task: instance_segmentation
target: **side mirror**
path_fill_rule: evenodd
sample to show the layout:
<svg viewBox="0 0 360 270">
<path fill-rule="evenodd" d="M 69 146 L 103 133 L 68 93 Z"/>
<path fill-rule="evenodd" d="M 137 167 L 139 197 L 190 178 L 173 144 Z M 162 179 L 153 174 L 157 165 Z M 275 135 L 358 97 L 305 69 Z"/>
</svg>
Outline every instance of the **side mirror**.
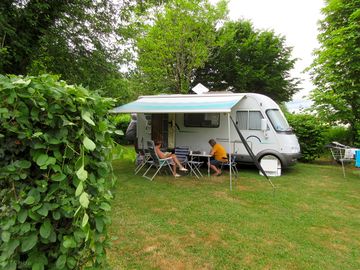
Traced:
<svg viewBox="0 0 360 270">
<path fill-rule="evenodd" d="M 263 119 L 265 118 L 261 119 L 261 129 L 262 131 L 266 131 L 268 126 L 267 123 L 267 119 Z"/>
</svg>

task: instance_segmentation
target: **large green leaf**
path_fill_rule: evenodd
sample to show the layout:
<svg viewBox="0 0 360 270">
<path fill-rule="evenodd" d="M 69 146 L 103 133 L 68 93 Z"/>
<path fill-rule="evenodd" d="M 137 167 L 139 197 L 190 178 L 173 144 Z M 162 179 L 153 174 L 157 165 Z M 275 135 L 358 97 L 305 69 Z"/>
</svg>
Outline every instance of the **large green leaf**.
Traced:
<svg viewBox="0 0 360 270">
<path fill-rule="evenodd" d="M 21 243 L 21 250 L 22 252 L 26 252 L 30 250 L 36 245 L 38 238 L 36 233 L 32 233 L 32 234 L 24 238 L 23 239 Z"/>
<path fill-rule="evenodd" d="M 53 174 L 51 177 L 52 180 L 55 181 L 64 181 L 62 180 L 66 179 L 66 175 L 61 173 L 55 173 L 57 174 Z"/>
<path fill-rule="evenodd" d="M 83 192 L 80 196 L 79 201 L 82 207 L 87 208 L 89 204 L 89 197 L 88 199 L 89 195 L 85 192 Z"/>
<path fill-rule="evenodd" d="M 83 120 L 85 120 L 85 121 L 93 126 L 95 126 L 95 124 L 91 117 L 92 117 L 90 112 L 88 111 L 82 111 L 82 114 L 81 115 Z"/>
<path fill-rule="evenodd" d="M 96 228 L 98 231 L 98 232 L 102 233 L 104 228 L 104 224 L 103 217 L 95 217 L 95 222 Z"/>
<path fill-rule="evenodd" d="M 80 181 L 76 189 L 75 194 L 76 197 L 80 195 L 83 191 L 83 183 L 81 182 Z"/>
<path fill-rule="evenodd" d="M 48 219 L 41 225 L 40 230 L 40 234 L 43 238 L 48 239 L 53 229 L 53 226 L 52 226 L 50 221 Z"/>
<path fill-rule="evenodd" d="M 60 255 L 57 260 L 56 263 L 56 267 L 59 269 L 63 269 L 65 267 L 66 261 L 66 257 L 67 259 L 66 255 L 62 254 L 64 255 Z"/>
<path fill-rule="evenodd" d="M 76 170 L 76 174 L 79 179 L 83 181 L 85 181 L 86 180 L 88 176 L 88 172 L 84 169 L 84 166 L 81 166 L 77 172 Z"/>
<path fill-rule="evenodd" d="M 76 259 L 73 257 L 69 256 L 68 258 L 67 256 L 67 260 L 66 264 L 70 269 L 74 269 L 77 263 Z"/>
<path fill-rule="evenodd" d="M 31 162 L 27 160 L 21 160 L 17 162 L 17 166 L 20 168 L 25 169 L 27 169 L 31 167 Z"/>
<path fill-rule="evenodd" d="M 15 261 L 11 261 L 7 264 L 6 269 L 9 270 L 16 270 L 17 266 L 17 263 Z"/>
<path fill-rule="evenodd" d="M 34 203 L 35 203 L 35 198 L 32 196 L 28 196 L 24 201 L 24 203 L 30 205 Z"/>
<path fill-rule="evenodd" d="M 32 270 L 44 270 L 44 263 L 42 262 L 36 262 L 32 264 Z"/>
<path fill-rule="evenodd" d="M 125 133 L 121 130 L 115 130 L 114 133 L 118 135 L 123 136 L 124 134 Z"/>
<path fill-rule="evenodd" d="M 21 78 L 15 80 L 14 79 L 13 84 L 20 84 L 24 87 L 28 86 L 30 84 L 31 80 L 32 79 L 25 80 Z"/>
<path fill-rule="evenodd" d="M 34 138 L 41 137 L 39 136 L 43 135 L 43 132 L 36 132 L 31 136 Z"/>
<path fill-rule="evenodd" d="M 102 202 L 100 206 L 101 210 L 102 208 L 103 210 L 109 212 L 107 211 L 111 211 L 111 207 L 108 203 L 104 202 Z"/>
<path fill-rule="evenodd" d="M 41 156 L 40 154 L 36 160 L 37 165 L 40 166 L 44 166 L 46 163 L 49 157 L 47 154 L 41 154 Z"/>
<path fill-rule="evenodd" d="M 47 203 L 44 204 L 40 207 L 42 208 L 37 209 L 36 212 L 45 217 L 48 215 L 49 207 Z"/>
<path fill-rule="evenodd" d="M 69 248 L 75 248 L 77 244 L 76 243 L 73 237 L 67 236 L 64 237 L 65 240 L 63 242 L 63 246 L 68 249 Z"/>
<path fill-rule="evenodd" d="M 5 260 L 6 259 L 10 258 L 11 254 L 12 256 L 15 250 L 20 244 L 19 240 L 17 239 L 10 239 L 10 241 L 2 245 L 2 253 L 1 258 L 2 256 Z"/>
<path fill-rule="evenodd" d="M 26 209 L 21 209 L 18 215 L 18 220 L 20 223 L 24 223 L 28 215 L 27 211 L 29 210 Z"/>
<path fill-rule="evenodd" d="M 82 221 L 82 225 L 80 226 L 85 227 L 87 225 L 89 218 L 90 217 L 86 214 L 88 213 L 84 213 L 83 220 Z"/>
<path fill-rule="evenodd" d="M 90 139 L 86 136 L 85 136 L 83 140 L 83 144 L 87 150 L 93 151 L 96 147 L 95 143 Z"/>
<path fill-rule="evenodd" d="M 11 234 L 9 231 L 3 231 L 1 234 L 1 239 L 5 242 L 9 242 Z"/>
</svg>

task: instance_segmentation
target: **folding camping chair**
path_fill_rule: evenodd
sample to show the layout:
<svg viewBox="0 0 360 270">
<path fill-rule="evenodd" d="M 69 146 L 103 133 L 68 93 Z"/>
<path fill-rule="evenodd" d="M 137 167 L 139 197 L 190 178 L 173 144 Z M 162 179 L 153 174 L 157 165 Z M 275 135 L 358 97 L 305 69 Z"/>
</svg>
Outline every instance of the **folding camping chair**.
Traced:
<svg viewBox="0 0 360 270">
<path fill-rule="evenodd" d="M 147 143 L 150 156 L 151 156 L 152 160 L 147 161 L 150 165 L 143 175 L 143 177 L 144 177 L 152 181 L 162 168 L 164 168 L 168 167 L 171 172 L 172 172 L 171 165 L 172 158 L 171 157 L 163 159 L 160 159 L 156 153 L 155 150 L 154 142 L 152 141 L 148 141 Z M 147 174 L 153 166 L 154 167 L 156 168 L 156 171 L 151 177 L 147 176 Z"/>
<path fill-rule="evenodd" d="M 221 169 L 222 171 L 223 167 L 229 167 L 230 170 L 232 170 L 232 172 L 236 177 L 238 174 L 238 170 L 236 166 L 236 157 L 235 155 L 231 155 L 231 161 L 228 157 L 229 161 L 227 162 L 225 162 L 221 164 Z"/>
<path fill-rule="evenodd" d="M 175 150 L 175 154 L 182 165 L 190 168 L 190 173 L 193 173 L 197 178 L 202 177 L 202 175 L 199 169 L 199 168 L 203 163 L 204 162 L 189 160 L 189 154 L 190 152 L 189 147 L 183 146 L 181 147 L 176 147 Z"/>
<path fill-rule="evenodd" d="M 151 161 L 151 156 L 149 152 L 146 150 L 142 150 L 137 153 L 135 163 L 135 168 L 134 173 L 135 175 L 139 173 L 143 167 L 147 164 L 149 164 L 150 159 Z"/>
<path fill-rule="evenodd" d="M 349 163 L 354 161 L 354 157 L 352 151 L 353 150 L 349 147 L 335 142 L 336 143 L 331 143 L 333 144 L 329 146 L 330 150 L 335 161 L 336 161 L 341 164 L 343 172 L 344 178 L 346 178 L 345 169 L 345 168 L 344 164 Z"/>
</svg>

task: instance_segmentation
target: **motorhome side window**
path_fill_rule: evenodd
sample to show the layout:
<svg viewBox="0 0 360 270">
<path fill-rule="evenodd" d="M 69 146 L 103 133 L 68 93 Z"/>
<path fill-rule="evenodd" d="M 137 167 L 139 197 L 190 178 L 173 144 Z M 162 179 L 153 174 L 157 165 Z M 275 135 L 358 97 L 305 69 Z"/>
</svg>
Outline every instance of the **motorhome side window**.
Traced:
<svg viewBox="0 0 360 270">
<path fill-rule="evenodd" d="M 237 124 L 239 129 L 242 130 L 261 130 L 261 120 L 263 117 L 260 111 L 237 111 Z"/>
<path fill-rule="evenodd" d="M 220 114 L 218 113 L 187 113 L 189 114 L 184 114 L 184 126 L 187 127 L 198 127 L 215 128 L 219 127 L 220 121 Z"/>
</svg>

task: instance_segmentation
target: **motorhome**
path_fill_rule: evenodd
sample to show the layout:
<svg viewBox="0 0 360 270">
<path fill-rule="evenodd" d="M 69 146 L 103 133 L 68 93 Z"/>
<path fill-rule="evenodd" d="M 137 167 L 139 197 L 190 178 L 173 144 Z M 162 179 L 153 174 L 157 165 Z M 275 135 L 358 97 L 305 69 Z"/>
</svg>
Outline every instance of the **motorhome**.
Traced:
<svg viewBox="0 0 360 270">
<path fill-rule="evenodd" d="M 210 148 L 208 141 L 212 138 L 223 145 L 231 155 L 235 155 L 237 161 L 247 163 L 253 162 L 243 143 L 240 139 L 234 125 L 240 130 L 258 161 L 268 157 L 277 159 L 283 168 L 293 164 L 300 156 L 300 147 L 296 136 L 293 132 L 279 106 L 271 99 L 264 95 L 252 93 L 228 93 L 209 92 L 205 94 L 169 95 L 140 96 L 137 100 L 114 109 L 113 113 L 137 113 L 137 137 L 139 148 L 146 148 L 148 140 L 161 138 L 164 146 L 171 149 L 180 146 L 188 146 L 192 151 L 209 152 Z"/>
</svg>

